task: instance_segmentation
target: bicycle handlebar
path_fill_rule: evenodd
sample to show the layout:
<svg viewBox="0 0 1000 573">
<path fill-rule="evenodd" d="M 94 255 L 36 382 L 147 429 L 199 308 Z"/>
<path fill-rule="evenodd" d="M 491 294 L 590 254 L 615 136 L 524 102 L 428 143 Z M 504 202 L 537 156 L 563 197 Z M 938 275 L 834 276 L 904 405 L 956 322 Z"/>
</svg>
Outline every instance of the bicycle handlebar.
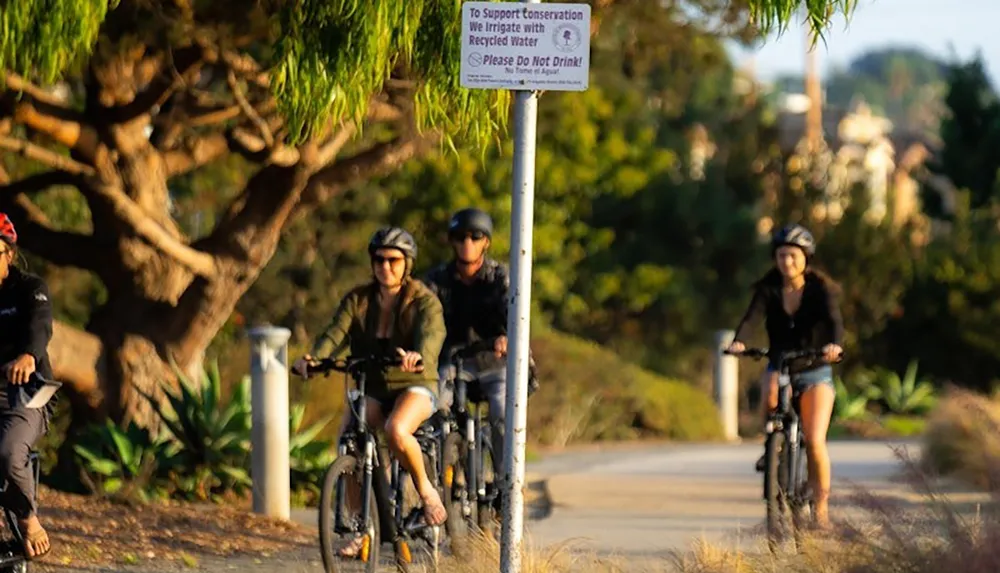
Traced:
<svg viewBox="0 0 1000 573">
<path fill-rule="evenodd" d="M 784 363 L 792 360 L 801 359 L 825 359 L 825 354 L 823 349 L 808 349 L 792 350 L 779 352 L 776 360 L 780 363 Z M 775 351 L 764 348 L 747 348 L 740 352 L 732 352 L 727 349 L 723 350 L 723 354 L 741 357 L 745 357 L 757 360 L 765 358 L 771 358 Z M 843 361 L 844 355 L 842 350 L 834 362 Z"/>
<path fill-rule="evenodd" d="M 457 345 L 450 348 L 449 353 L 449 359 L 452 361 L 457 358 L 466 359 L 474 357 L 478 353 L 487 351 L 494 352 L 494 344 L 493 340 L 479 340 L 467 344 Z"/>
<path fill-rule="evenodd" d="M 365 366 L 374 362 L 381 368 L 385 368 L 402 365 L 402 358 L 399 356 L 361 356 L 357 357 L 349 357 L 345 359 L 335 359 L 329 358 L 317 360 L 307 365 L 307 369 L 305 376 L 299 375 L 306 378 L 317 373 L 327 374 L 332 371 L 336 371 L 352 375 L 356 374 Z M 421 366 L 424 362 L 421 360 L 416 363 Z"/>
</svg>

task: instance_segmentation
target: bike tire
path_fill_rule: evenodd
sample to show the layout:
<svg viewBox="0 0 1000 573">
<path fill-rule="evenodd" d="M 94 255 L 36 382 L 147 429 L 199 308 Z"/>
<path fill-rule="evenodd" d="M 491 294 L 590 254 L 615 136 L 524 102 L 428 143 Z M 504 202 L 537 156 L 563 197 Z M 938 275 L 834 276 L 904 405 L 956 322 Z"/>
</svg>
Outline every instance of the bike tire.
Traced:
<svg viewBox="0 0 1000 573">
<path fill-rule="evenodd" d="M 805 538 L 804 534 L 809 520 L 815 516 L 815 505 L 808 487 L 807 456 L 804 441 L 800 436 L 799 443 L 799 454 L 797 462 L 797 483 L 795 484 L 793 500 L 791 504 L 791 518 L 794 529 L 794 539 L 797 550 L 801 550 L 804 545 Z"/>
<path fill-rule="evenodd" d="M 499 514 L 495 506 L 489 501 L 484 501 L 477 498 L 477 525 L 480 532 L 496 540 L 500 540 L 500 526 L 498 518 Z M 491 442 L 483 439 L 483 444 L 479 452 L 483 469 L 483 476 L 487 475 L 487 469 L 494 479 L 486 481 L 486 491 L 492 490 L 497 497 L 501 495 L 496 486 L 496 477 L 493 468 L 494 459 Z"/>
<path fill-rule="evenodd" d="M 465 549 L 471 528 L 477 525 L 478 504 L 473 500 L 468 505 L 470 512 L 469 516 L 464 516 L 461 497 L 464 488 L 465 495 L 469 496 L 473 494 L 464 475 L 468 448 L 465 443 L 462 435 L 458 432 L 453 432 L 446 438 L 442 455 L 444 460 L 443 467 L 445 473 L 440 477 L 443 491 L 443 499 L 448 515 L 446 530 L 451 541 L 452 551 L 459 554 Z"/>
<path fill-rule="evenodd" d="M 786 464 L 781 463 L 784 452 L 785 435 L 781 432 L 773 432 L 767 438 L 765 444 L 765 489 L 766 511 L 766 526 L 769 550 L 776 553 L 787 533 L 785 494 L 787 481 Z"/>
<path fill-rule="evenodd" d="M 336 485 L 342 476 L 359 473 L 359 461 L 353 456 L 341 456 L 331 464 L 325 475 L 320 498 L 319 523 L 318 522 L 321 556 L 326 573 L 338 573 L 348 569 L 346 564 L 356 559 L 348 559 L 338 556 L 333 544 L 338 535 L 335 529 L 335 516 L 344 500 L 337 499 Z M 378 568 L 381 541 L 378 510 L 374 490 L 370 494 L 370 523 L 366 524 L 371 536 L 367 544 L 367 559 L 363 558 L 365 573 L 375 573 Z M 358 483 L 363 483 L 359 478 Z"/>
</svg>

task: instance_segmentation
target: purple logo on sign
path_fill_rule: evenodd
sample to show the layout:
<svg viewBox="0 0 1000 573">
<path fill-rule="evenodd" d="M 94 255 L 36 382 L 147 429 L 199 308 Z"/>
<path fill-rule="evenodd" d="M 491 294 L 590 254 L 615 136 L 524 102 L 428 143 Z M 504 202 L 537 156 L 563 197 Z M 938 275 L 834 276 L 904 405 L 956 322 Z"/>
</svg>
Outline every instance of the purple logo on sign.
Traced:
<svg viewBox="0 0 1000 573">
<path fill-rule="evenodd" d="M 568 24 L 562 24 L 556 27 L 553 33 L 553 43 L 556 48 L 564 52 L 572 52 L 582 43 L 582 36 L 580 30 L 574 25 Z"/>
</svg>

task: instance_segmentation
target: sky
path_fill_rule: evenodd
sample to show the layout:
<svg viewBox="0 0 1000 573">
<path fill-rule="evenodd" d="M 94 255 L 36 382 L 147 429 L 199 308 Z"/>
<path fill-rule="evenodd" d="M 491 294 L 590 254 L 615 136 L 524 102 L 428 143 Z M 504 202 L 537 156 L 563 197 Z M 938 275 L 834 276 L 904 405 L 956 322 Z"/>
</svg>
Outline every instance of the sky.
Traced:
<svg viewBox="0 0 1000 573">
<path fill-rule="evenodd" d="M 822 74 L 832 65 L 846 66 L 853 58 L 871 49 L 890 46 L 916 47 L 949 61 L 953 54 L 962 60 L 968 60 L 979 50 L 995 85 L 1000 75 L 1000 0 L 860 0 L 849 21 L 838 14 L 826 34 L 826 44 L 818 43 L 818 64 Z M 767 81 L 782 73 L 804 73 L 806 35 L 803 27 L 790 26 L 781 36 L 771 36 L 756 52 L 755 69 L 759 80 Z M 743 67 L 753 52 L 734 47 L 730 50 L 738 67 Z"/>
</svg>

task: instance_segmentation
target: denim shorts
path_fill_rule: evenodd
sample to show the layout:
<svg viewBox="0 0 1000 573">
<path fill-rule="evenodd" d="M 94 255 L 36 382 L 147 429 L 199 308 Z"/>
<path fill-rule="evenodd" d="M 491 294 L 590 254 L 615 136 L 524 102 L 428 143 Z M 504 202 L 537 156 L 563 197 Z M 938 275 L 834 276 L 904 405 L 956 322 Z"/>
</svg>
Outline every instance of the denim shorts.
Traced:
<svg viewBox="0 0 1000 573">
<path fill-rule="evenodd" d="M 791 374 L 793 386 L 800 391 L 804 391 L 812 387 L 823 384 L 833 388 L 833 370 L 830 364 L 825 364 L 818 367 L 797 373 Z M 769 373 L 777 371 L 774 366 L 769 364 L 767 370 Z"/>
</svg>

